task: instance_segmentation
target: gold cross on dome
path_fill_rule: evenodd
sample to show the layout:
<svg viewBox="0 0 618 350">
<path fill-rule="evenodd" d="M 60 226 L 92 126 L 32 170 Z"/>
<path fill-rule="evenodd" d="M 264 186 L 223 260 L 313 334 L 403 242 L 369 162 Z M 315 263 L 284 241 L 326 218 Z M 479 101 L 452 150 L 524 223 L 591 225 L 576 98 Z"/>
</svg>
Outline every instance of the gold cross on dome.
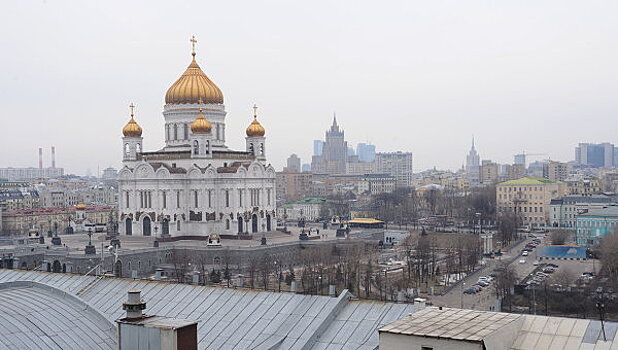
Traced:
<svg viewBox="0 0 618 350">
<path fill-rule="evenodd" d="M 195 46 L 197 42 L 197 39 L 196 41 L 195 36 L 192 36 L 190 40 L 190 41 L 192 44 L 192 54 L 194 57 L 196 53 L 195 50 Z"/>
<path fill-rule="evenodd" d="M 252 107 L 254 111 L 254 116 L 256 119 L 257 115 L 257 110 L 258 108 L 256 104 L 255 103 L 253 107 Z"/>
<path fill-rule="evenodd" d="M 131 117 L 135 116 L 134 115 L 134 110 L 136 106 L 132 103 L 129 105 L 131 112 Z"/>
</svg>

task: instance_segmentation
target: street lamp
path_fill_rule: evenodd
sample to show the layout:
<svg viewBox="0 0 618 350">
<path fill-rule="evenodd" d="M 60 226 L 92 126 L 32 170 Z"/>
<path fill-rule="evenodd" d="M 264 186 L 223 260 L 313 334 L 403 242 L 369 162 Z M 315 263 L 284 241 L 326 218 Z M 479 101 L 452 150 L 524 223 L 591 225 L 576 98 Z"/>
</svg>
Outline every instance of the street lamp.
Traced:
<svg viewBox="0 0 618 350">
<path fill-rule="evenodd" d="M 595 305 L 599 312 L 599 314 L 601 325 L 602 332 L 604 341 L 607 341 L 606 336 L 604 325 L 605 305 L 605 296 L 602 287 L 597 288 L 597 294 L 596 301 Z"/>
<path fill-rule="evenodd" d="M 465 286 L 465 282 L 462 282 L 461 287 L 462 290 L 461 295 L 461 309 L 463 309 L 464 295 Z"/>
</svg>

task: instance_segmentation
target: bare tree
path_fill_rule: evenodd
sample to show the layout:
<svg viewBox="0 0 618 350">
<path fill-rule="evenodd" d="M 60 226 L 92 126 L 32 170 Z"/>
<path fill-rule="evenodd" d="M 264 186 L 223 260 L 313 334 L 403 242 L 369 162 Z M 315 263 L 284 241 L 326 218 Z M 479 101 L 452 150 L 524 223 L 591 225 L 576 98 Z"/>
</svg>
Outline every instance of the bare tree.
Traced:
<svg viewBox="0 0 618 350">
<path fill-rule="evenodd" d="M 555 229 L 557 230 L 552 230 L 551 235 L 552 245 L 562 245 L 564 244 L 570 239 L 571 233 L 570 231 L 563 229 Z"/>
<path fill-rule="evenodd" d="M 498 269 L 498 273 L 494 287 L 496 292 L 496 296 L 504 301 L 507 301 L 509 305 L 509 311 L 511 311 L 512 301 L 511 291 L 518 279 L 517 273 L 515 267 L 512 265 L 503 263 Z"/>
<path fill-rule="evenodd" d="M 609 277 L 615 282 L 618 278 L 618 232 L 614 232 L 606 235 L 602 240 L 600 247 L 600 257 L 602 265 L 602 268 Z"/>
<path fill-rule="evenodd" d="M 185 250 L 177 249 L 173 249 L 171 253 L 170 260 L 169 262 L 173 264 L 174 269 L 175 279 L 180 283 L 185 283 L 185 274 L 188 272 L 190 264 L 190 260 Z"/>
<path fill-rule="evenodd" d="M 267 291 L 270 279 L 273 268 L 273 262 L 272 255 L 268 254 L 265 250 L 261 255 L 259 262 L 259 268 L 263 289 Z"/>
</svg>

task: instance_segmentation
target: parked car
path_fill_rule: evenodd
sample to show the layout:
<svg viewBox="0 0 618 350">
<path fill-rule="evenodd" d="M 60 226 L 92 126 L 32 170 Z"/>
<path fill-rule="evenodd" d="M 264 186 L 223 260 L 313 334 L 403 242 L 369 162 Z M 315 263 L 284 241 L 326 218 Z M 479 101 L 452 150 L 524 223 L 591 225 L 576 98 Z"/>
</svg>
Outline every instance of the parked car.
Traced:
<svg viewBox="0 0 618 350">
<path fill-rule="evenodd" d="M 470 288 L 466 288 L 463 292 L 465 294 L 476 294 L 476 289 L 471 287 Z"/>
<path fill-rule="evenodd" d="M 539 261 L 537 260 L 536 259 L 533 263 L 533 266 L 538 266 L 539 265 Z"/>
<path fill-rule="evenodd" d="M 528 251 L 523 251 L 522 254 L 522 256 L 528 256 Z"/>
<path fill-rule="evenodd" d="M 557 268 L 560 267 L 556 264 L 552 263 L 549 263 L 545 265 L 549 267 Z"/>
<path fill-rule="evenodd" d="M 526 260 L 524 259 L 520 259 L 519 262 L 521 264 L 525 264 L 526 262 Z"/>
</svg>

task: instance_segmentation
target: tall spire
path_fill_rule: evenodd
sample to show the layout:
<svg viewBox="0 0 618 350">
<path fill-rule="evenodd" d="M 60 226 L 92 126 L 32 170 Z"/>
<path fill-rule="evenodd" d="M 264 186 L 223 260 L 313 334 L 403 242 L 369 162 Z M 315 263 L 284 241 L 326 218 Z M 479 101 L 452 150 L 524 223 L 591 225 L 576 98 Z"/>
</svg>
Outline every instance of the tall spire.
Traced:
<svg viewBox="0 0 618 350">
<path fill-rule="evenodd" d="M 333 127 L 337 127 L 338 126 L 336 118 L 336 112 L 334 112 L 333 116 L 334 114 L 333 123 Z"/>
<path fill-rule="evenodd" d="M 472 150 L 476 149 L 475 148 L 475 144 L 474 135 L 472 135 Z"/>
</svg>

